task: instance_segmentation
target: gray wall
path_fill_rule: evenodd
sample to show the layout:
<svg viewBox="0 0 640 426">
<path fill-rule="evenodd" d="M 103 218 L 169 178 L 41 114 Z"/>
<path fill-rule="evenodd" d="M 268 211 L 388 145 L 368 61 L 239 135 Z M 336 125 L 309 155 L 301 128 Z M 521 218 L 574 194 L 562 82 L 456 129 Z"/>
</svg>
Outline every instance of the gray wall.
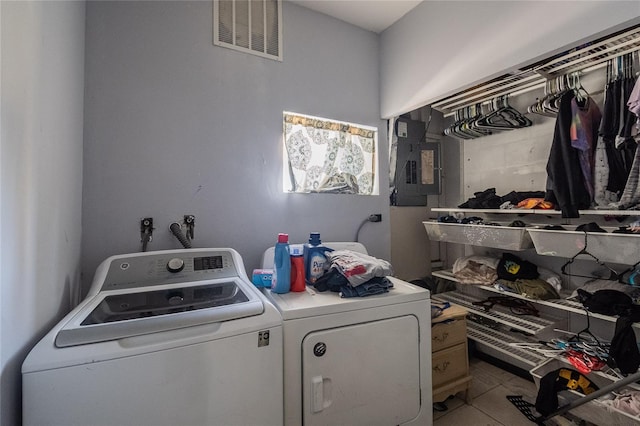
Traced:
<svg viewBox="0 0 640 426">
<path fill-rule="evenodd" d="M 360 236 L 372 255 L 388 259 L 390 239 L 386 151 L 386 123 L 379 119 L 378 35 L 290 3 L 283 1 L 283 63 L 253 56 L 212 45 L 212 2 L 92 2 L 87 3 L 84 175 L 83 190 L 83 282 L 86 290 L 98 263 L 110 255 L 140 251 L 139 219 L 150 215 L 157 226 L 149 250 L 181 248 L 178 242 L 168 231 L 169 224 L 190 213 L 196 216 L 194 247 L 234 247 L 243 256 L 248 272 L 259 266 L 263 250 L 275 243 L 277 232 L 289 232 L 291 241 L 304 242 L 311 231 L 320 231 L 323 241 L 352 240 L 359 225 L 370 214 L 383 213 L 383 222 L 365 225 Z M 378 127 L 381 185 L 380 196 L 359 196 L 282 193 L 282 114 L 286 110 Z"/>
<path fill-rule="evenodd" d="M 0 393 L 0 424 L 10 426 L 21 424 L 21 364 L 28 351 L 70 307 L 70 294 L 79 287 L 80 258 L 84 47 L 85 2 L 15 2 L 1 1 L 0 5 L 1 33 L 1 80 L 0 243 L 0 362 L 1 370 Z"/>
<path fill-rule="evenodd" d="M 640 17 L 640 1 L 557 1 L 551 2 L 525 1 L 424 1 L 381 35 L 381 117 L 389 117 L 413 110 L 444 96 L 526 63 L 531 64 L 535 60 L 604 31 Z"/>
</svg>

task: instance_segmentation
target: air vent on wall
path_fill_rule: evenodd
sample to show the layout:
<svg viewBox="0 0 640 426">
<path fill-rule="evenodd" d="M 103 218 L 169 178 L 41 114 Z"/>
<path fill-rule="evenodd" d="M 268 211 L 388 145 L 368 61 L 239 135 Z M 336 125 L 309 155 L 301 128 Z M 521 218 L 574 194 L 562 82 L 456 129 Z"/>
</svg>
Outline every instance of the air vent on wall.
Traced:
<svg viewBox="0 0 640 426">
<path fill-rule="evenodd" d="M 230 48 L 240 51 L 276 60 L 282 60 L 282 9 L 281 0 L 213 0 L 213 19 L 214 25 L 213 44 Z"/>
</svg>

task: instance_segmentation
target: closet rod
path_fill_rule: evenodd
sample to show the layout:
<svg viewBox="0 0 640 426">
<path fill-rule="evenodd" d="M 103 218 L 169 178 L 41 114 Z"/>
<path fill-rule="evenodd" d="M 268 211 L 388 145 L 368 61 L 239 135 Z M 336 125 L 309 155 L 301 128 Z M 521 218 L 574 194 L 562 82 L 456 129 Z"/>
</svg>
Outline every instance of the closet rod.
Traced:
<svg viewBox="0 0 640 426">
<path fill-rule="evenodd" d="M 540 76 L 536 74 L 533 74 L 529 70 L 527 73 L 532 74 L 525 77 L 518 79 L 508 80 L 505 82 L 496 82 L 494 85 L 490 84 L 468 90 L 441 101 L 433 103 L 431 107 L 437 108 L 447 103 L 447 109 L 451 109 L 453 106 L 466 103 L 470 103 L 469 99 L 484 97 L 488 94 L 493 93 L 502 89 L 516 87 L 522 84 L 525 84 L 532 80 L 539 80 Z M 515 79 L 524 73 L 513 76 Z"/>
<path fill-rule="evenodd" d="M 542 82 L 537 82 L 535 84 L 513 91 L 503 91 L 490 96 L 486 96 L 476 101 L 464 103 L 457 107 L 453 107 L 453 111 L 444 114 L 444 117 L 449 117 L 454 115 L 455 111 L 463 109 L 473 105 L 483 104 L 484 105 L 488 105 L 496 98 L 507 95 L 512 96 L 517 96 L 537 89 L 544 88 L 547 80 L 542 78 Z M 578 71 L 571 71 L 574 72 L 579 72 L 582 74 L 586 74 L 593 71 L 606 67 L 606 61 L 617 58 L 618 56 L 607 58 L 607 59 Z M 619 55 L 621 56 L 631 52 L 626 52 Z M 595 92 L 591 94 L 595 94 L 600 92 Z"/>
<path fill-rule="evenodd" d="M 501 87 L 487 92 L 481 93 L 476 96 L 466 98 L 448 105 L 446 109 L 455 110 L 459 110 L 472 105 L 483 104 L 488 104 L 495 98 L 506 95 L 516 96 L 520 94 L 528 92 L 535 89 L 544 87 L 546 80 L 542 77 L 536 75 L 534 80 L 527 84 L 522 85 L 518 84 L 515 88 L 511 88 L 505 89 Z M 444 115 L 452 115 L 454 111 Z"/>
<path fill-rule="evenodd" d="M 510 72 L 483 84 L 478 84 L 466 90 L 460 91 L 431 104 L 431 106 L 449 115 L 456 110 L 499 96 L 510 94 L 509 90 L 513 90 L 512 94 L 523 93 L 533 89 L 544 81 L 541 77 L 549 79 L 562 74 L 567 74 L 571 72 L 588 70 L 597 65 L 605 63 L 611 59 L 640 50 L 640 25 L 636 25 L 632 28 L 624 31 L 601 39 L 590 44 L 586 43 L 557 57 L 533 65 L 528 68 Z"/>
<path fill-rule="evenodd" d="M 608 49 L 596 52 L 589 55 L 561 65 L 557 67 L 551 69 L 546 72 L 550 74 L 555 73 L 559 71 L 576 64 L 579 64 L 583 62 L 592 58 L 600 56 L 614 50 L 617 50 L 621 47 L 632 45 L 632 47 L 626 49 L 620 52 L 617 52 L 615 55 L 597 59 L 590 64 L 597 63 L 601 63 L 616 58 L 625 54 L 632 53 L 638 50 L 638 40 L 631 40 L 623 44 L 615 46 Z M 541 67 L 540 69 L 545 68 Z"/>
<path fill-rule="evenodd" d="M 547 80 L 543 80 L 543 81 L 519 90 L 511 92 L 512 91 L 506 91 L 493 95 L 490 99 L 484 98 L 480 101 L 466 104 L 460 107 L 454 109 L 457 110 L 444 114 L 444 117 L 449 117 L 455 115 L 456 111 L 462 109 L 467 108 L 468 106 L 480 104 L 483 105 L 489 105 L 496 98 L 507 95 L 512 96 L 516 96 L 538 89 L 544 88 Z"/>
<path fill-rule="evenodd" d="M 544 64 L 533 68 L 536 70 L 555 65 L 578 55 L 583 52 L 588 51 L 593 51 L 601 47 L 609 47 L 610 50 L 620 46 L 625 46 L 632 43 L 639 43 L 638 36 L 639 29 L 637 27 L 630 30 L 612 37 L 607 38 L 597 43 L 588 45 L 588 47 L 577 51 L 573 51 L 562 56 L 554 59 Z M 572 62 L 580 62 L 585 58 L 580 58 Z M 613 46 L 609 46 L 612 43 L 621 43 Z M 629 38 L 629 40 L 623 41 L 622 40 L 626 39 Z"/>
<path fill-rule="evenodd" d="M 542 82 L 537 82 L 534 84 L 512 92 L 510 91 L 506 91 L 500 92 L 489 97 L 485 97 L 478 101 L 466 103 L 459 107 L 455 108 L 455 110 L 444 114 L 444 117 L 449 117 L 454 115 L 457 110 L 460 110 L 472 105 L 489 105 L 496 98 L 507 95 L 512 96 L 517 96 L 538 89 L 544 88 L 547 80 L 542 78 Z M 578 72 L 584 74 L 606 67 L 606 61 L 593 65 Z M 600 92 L 595 92 L 591 94 L 600 93 Z"/>
</svg>

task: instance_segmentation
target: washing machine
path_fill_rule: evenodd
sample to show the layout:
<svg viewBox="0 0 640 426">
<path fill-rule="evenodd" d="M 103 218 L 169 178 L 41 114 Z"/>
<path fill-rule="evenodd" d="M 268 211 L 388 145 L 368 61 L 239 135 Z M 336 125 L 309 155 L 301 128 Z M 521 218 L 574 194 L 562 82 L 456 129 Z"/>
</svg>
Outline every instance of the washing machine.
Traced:
<svg viewBox="0 0 640 426">
<path fill-rule="evenodd" d="M 22 366 L 24 425 L 168 425 L 283 425 L 282 320 L 278 310 L 248 281 L 241 256 L 231 248 L 215 248 L 148 252 L 110 257 L 98 267 L 88 296 L 44 337 L 29 353 Z"/>
<path fill-rule="evenodd" d="M 388 293 L 360 298 L 341 298 L 337 293 L 316 291 L 308 286 L 304 292 L 276 294 L 265 288 L 264 293 L 278 309 L 283 317 L 284 351 L 284 424 L 289 426 L 306 425 L 432 425 L 431 337 L 430 294 L 427 290 L 390 276 L 394 286 Z M 360 243 L 324 243 L 328 248 L 353 250 L 366 254 L 366 248 Z M 268 268 L 273 265 L 273 250 L 268 248 L 263 257 L 263 267 Z"/>
</svg>

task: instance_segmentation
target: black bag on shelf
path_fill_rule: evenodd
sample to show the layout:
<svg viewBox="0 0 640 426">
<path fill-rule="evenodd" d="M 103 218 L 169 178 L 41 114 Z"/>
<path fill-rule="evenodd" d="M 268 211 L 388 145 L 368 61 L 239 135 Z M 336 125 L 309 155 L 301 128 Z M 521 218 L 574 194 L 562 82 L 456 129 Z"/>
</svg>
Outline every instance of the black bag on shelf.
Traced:
<svg viewBox="0 0 640 426">
<path fill-rule="evenodd" d="M 610 289 L 604 289 L 591 293 L 582 289 L 577 289 L 578 297 L 579 300 L 588 311 L 605 315 L 612 315 L 612 316 L 624 314 L 633 304 L 631 297 L 621 291 Z"/>
</svg>

